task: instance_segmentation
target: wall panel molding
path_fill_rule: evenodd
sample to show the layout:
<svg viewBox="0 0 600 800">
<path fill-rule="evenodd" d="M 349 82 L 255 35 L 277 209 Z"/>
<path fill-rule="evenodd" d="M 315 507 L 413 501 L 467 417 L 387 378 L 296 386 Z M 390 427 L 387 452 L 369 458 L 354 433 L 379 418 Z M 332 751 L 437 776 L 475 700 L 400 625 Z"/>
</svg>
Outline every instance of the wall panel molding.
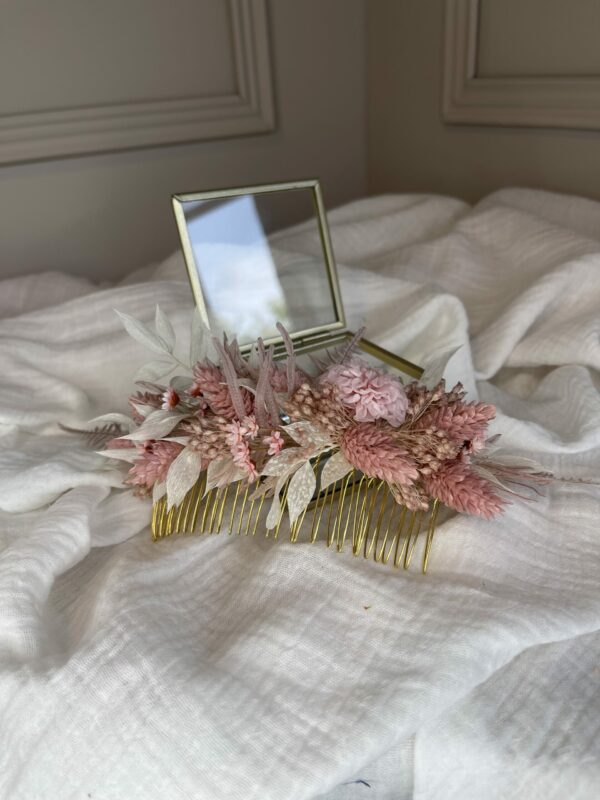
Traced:
<svg viewBox="0 0 600 800">
<path fill-rule="evenodd" d="M 481 0 L 445 0 L 445 34 L 443 70 L 442 117 L 445 122 L 455 124 L 510 126 L 522 126 L 600 130 L 600 76 L 564 77 L 477 77 L 477 66 L 479 41 L 478 34 Z"/>
<path fill-rule="evenodd" d="M 183 142 L 222 138 L 267 132 L 274 128 L 274 107 L 267 21 L 266 0 L 227 0 L 236 84 L 235 90 L 227 94 L 168 98 L 92 106 L 52 109 L 35 112 L 2 114 L 0 109 L 0 164 L 6 164 Z"/>
</svg>

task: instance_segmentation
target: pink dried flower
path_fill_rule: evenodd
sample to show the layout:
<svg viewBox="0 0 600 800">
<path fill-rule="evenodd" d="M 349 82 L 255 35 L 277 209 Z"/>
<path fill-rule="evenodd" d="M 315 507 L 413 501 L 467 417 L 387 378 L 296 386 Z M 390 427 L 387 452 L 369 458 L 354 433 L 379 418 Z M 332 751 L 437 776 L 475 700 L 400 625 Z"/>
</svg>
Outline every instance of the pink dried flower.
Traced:
<svg viewBox="0 0 600 800">
<path fill-rule="evenodd" d="M 247 473 L 250 481 L 251 482 L 258 478 L 258 473 L 255 465 L 250 456 L 250 449 L 248 443 L 242 439 L 230 447 L 230 448 L 234 463 L 237 467 Z"/>
<path fill-rule="evenodd" d="M 139 458 L 137 458 L 130 469 L 125 484 L 151 489 L 156 481 L 161 482 L 165 480 L 170 465 L 184 447 L 176 442 L 157 441 L 147 443 L 142 447 Z"/>
<path fill-rule="evenodd" d="M 222 427 L 224 428 L 225 434 L 225 440 L 229 447 L 233 448 L 243 443 L 244 437 L 244 433 L 241 422 L 234 420 L 233 421 Z"/>
<path fill-rule="evenodd" d="M 419 420 L 418 425 L 420 429 L 436 431 L 440 430 L 445 432 L 450 440 L 459 444 L 475 442 L 472 447 L 477 448 L 486 431 L 488 424 L 495 416 L 496 408 L 492 405 L 481 403 L 469 403 L 457 402 L 447 406 L 435 408 L 426 412 Z"/>
<path fill-rule="evenodd" d="M 458 511 L 480 516 L 490 519 L 503 511 L 503 507 L 507 501 L 495 493 L 491 483 L 475 473 L 471 470 L 468 461 L 459 458 L 452 461 L 445 462 L 436 472 L 431 475 L 423 477 L 423 483 L 427 491 L 433 496 L 449 507 Z"/>
<path fill-rule="evenodd" d="M 176 407 L 180 401 L 180 398 L 177 392 L 172 388 L 168 388 L 162 395 L 162 403 L 161 408 L 164 410 L 170 410 Z"/>
<path fill-rule="evenodd" d="M 220 427 L 225 432 L 225 441 L 231 447 L 236 446 L 245 439 L 254 440 L 258 434 L 259 428 L 253 415 L 244 418 L 242 422 L 234 420 Z"/>
<path fill-rule="evenodd" d="M 257 469 L 255 464 L 249 458 L 246 464 L 245 463 L 245 468 L 248 475 L 248 482 L 252 483 L 259 479 L 259 473 Z"/>
<path fill-rule="evenodd" d="M 202 397 L 208 404 L 212 412 L 227 419 L 234 419 L 236 414 L 229 389 L 223 373 L 220 368 L 209 362 L 199 362 L 193 369 L 194 383 L 189 393 L 193 396 Z M 244 406 L 247 414 L 251 414 L 253 407 L 253 401 L 251 393 L 247 389 L 241 388 L 240 390 Z"/>
<path fill-rule="evenodd" d="M 275 429 L 270 435 L 263 438 L 263 443 L 268 446 L 268 451 L 267 455 L 270 456 L 276 455 L 284 448 L 284 440 L 281 433 Z"/>
<path fill-rule="evenodd" d="M 398 379 L 382 370 L 376 369 L 360 358 L 354 357 L 347 362 L 330 367 L 322 377 L 323 381 L 333 384 L 337 390 L 338 396 L 342 403 L 353 408 L 356 420 L 360 422 L 372 422 L 379 419 L 384 419 L 396 428 L 404 421 L 409 404 L 404 388 Z"/>
<path fill-rule="evenodd" d="M 259 432 L 259 427 L 253 414 L 243 418 L 242 424 L 242 428 L 245 436 L 252 440 L 255 439 Z"/>
<path fill-rule="evenodd" d="M 386 432 L 369 423 L 362 423 L 357 425 L 350 426 L 342 435 L 340 443 L 342 453 L 354 467 L 370 477 L 376 477 L 384 480 L 391 484 L 410 485 L 418 478 L 418 472 L 415 464 L 409 457 L 405 450 L 398 446 Z"/>
</svg>

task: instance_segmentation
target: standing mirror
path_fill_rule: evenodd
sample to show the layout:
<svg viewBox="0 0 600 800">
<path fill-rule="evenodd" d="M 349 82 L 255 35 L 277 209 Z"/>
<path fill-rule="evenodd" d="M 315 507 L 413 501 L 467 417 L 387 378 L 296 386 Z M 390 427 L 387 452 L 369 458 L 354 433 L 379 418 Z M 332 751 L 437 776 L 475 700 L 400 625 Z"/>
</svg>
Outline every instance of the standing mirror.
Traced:
<svg viewBox="0 0 600 800">
<path fill-rule="evenodd" d="M 172 198 L 189 275 L 197 304 L 209 328 L 236 332 L 241 346 L 250 345 L 260 336 L 267 342 L 280 340 L 275 323 L 282 322 L 294 339 L 344 328 L 344 317 L 318 182 L 313 180 L 285 184 L 177 195 Z M 294 250 L 294 231 L 302 240 L 304 250 Z M 289 227 L 289 219 L 298 220 L 297 226 Z M 306 242 L 311 243 L 311 254 L 307 255 Z"/>
</svg>

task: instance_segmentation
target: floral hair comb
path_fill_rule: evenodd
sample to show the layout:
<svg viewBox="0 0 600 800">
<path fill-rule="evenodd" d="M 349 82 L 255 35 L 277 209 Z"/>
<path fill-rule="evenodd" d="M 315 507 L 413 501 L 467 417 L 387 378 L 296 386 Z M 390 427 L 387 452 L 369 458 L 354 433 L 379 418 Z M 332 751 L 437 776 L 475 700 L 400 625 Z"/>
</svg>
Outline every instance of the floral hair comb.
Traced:
<svg viewBox="0 0 600 800">
<path fill-rule="evenodd" d="M 290 542 L 323 540 L 340 552 L 347 546 L 355 554 L 408 569 L 420 534 L 425 534 L 421 568 L 426 571 L 439 510 L 443 506 L 458 512 L 491 518 L 501 513 L 511 497 L 523 497 L 523 486 L 532 489 L 553 479 L 532 462 L 496 456 L 486 430 L 496 411 L 493 405 L 467 401 L 460 383 L 447 392 L 443 379 L 431 387 L 413 380 L 405 386 L 400 379 L 355 355 L 355 347 L 363 331 L 322 359 L 311 358 L 311 367 L 300 366 L 292 341 L 282 325 L 278 327 L 286 345 L 287 359 L 278 363 L 260 340 L 246 358 L 235 340 L 212 338 L 195 315 L 188 374 L 171 377 L 166 384 L 155 381 L 187 366 L 174 356 L 175 336 L 171 323 L 157 306 L 155 332 L 126 314 L 119 314 L 129 334 L 163 354 L 163 360 L 142 367 L 138 391 L 129 398 L 133 418 L 113 413 L 92 421 L 106 424 L 94 431 L 96 447 L 103 440 L 103 456 L 130 464 L 123 483 L 141 497 L 152 496 L 152 533 L 155 540 L 183 533 L 220 533 L 254 535 L 260 531 L 277 540 L 287 517 Z"/>
</svg>

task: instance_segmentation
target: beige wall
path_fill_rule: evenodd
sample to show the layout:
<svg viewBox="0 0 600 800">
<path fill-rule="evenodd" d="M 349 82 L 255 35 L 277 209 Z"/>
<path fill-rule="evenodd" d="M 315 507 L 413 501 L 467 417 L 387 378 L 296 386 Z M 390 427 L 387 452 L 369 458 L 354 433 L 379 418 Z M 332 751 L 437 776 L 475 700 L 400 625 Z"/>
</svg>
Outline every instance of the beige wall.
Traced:
<svg viewBox="0 0 600 800">
<path fill-rule="evenodd" d="M 261 134 L 0 166 L 0 277 L 48 269 L 64 270 L 98 279 L 116 278 L 140 266 L 163 258 L 179 246 L 170 204 L 171 193 L 305 177 L 321 177 L 327 206 L 341 203 L 366 193 L 365 93 L 365 27 L 364 0 L 273 0 L 267 4 L 271 49 L 269 61 L 275 106 L 275 130 Z M 2 73 L 11 86 L 0 97 L 0 114 L 68 103 L 70 95 L 79 106 L 93 93 L 95 103 L 124 102 L 133 94 L 159 93 L 157 86 L 169 96 L 177 94 L 178 68 L 182 74 L 181 95 L 187 95 L 200 85 L 206 93 L 217 92 L 231 80 L 227 65 L 209 61 L 229 46 L 221 14 L 227 0 L 171 0 L 168 5 L 175 30 L 167 35 L 157 25 L 149 32 L 159 41 L 138 41 L 131 51 L 132 69 L 113 62 L 128 51 L 111 34 L 123 29 L 118 2 L 85 5 L 75 0 L 55 0 L 51 16 L 44 0 L 11 0 L 0 13 L 4 35 L 8 18 L 15 51 Z M 213 31 L 217 46 L 206 55 L 212 37 L 190 35 L 190 26 L 199 29 L 204 11 L 215 21 Z M 59 53 L 47 50 L 55 40 L 48 31 L 55 25 L 55 35 L 69 36 Z M 160 0 L 135 0 L 140 9 L 165 10 Z M 86 40 L 71 52 L 66 52 L 84 28 Z M 100 12 L 104 11 L 103 19 L 91 20 L 77 15 Z M 107 17 L 107 8 L 114 8 L 114 17 Z"/>
<path fill-rule="evenodd" d="M 439 192 L 474 201 L 500 186 L 525 185 L 600 198 L 600 132 L 548 129 L 446 125 L 441 120 L 441 102 L 444 0 L 368 0 L 368 184 L 370 193 L 393 191 Z M 572 63 L 574 71 L 582 68 L 577 57 L 578 39 L 575 29 L 563 31 L 565 37 L 573 36 L 570 48 L 562 48 L 558 55 L 562 72 Z M 538 69 L 543 57 L 544 70 L 553 71 L 546 54 L 531 62 Z M 533 9 L 541 26 L 545 18 L 539 14 L 540 0 L 535 0 Z M 581 11 L 593 13 L 593 5 L 585 1 Z M 493 39 L 494 31 L 485 30 L 486 37 Z M 521 55 L 525 60 L 527 50 L 523 44 Z M 551 40 L 551 19 L 546 36 Z M 492 56 L 499 63 L 500 55 L 494 51 Z M 495 0 L 498 11 L 502 2 Z"/>
<path fill-rule="evenodd" d="M 600 197 L 600 132 L 590 131 L 443 124 L 441 117 L 444 0 L 266 0 L 270 47 L 266 62 L 276 112 L 274 129 L 264 108 L 246 130 L 267 130 L 232 138 L 218 119 L 214 131 L 207 122 L 200 133 L 210 139 L 142 148 L 145 131 L 132 133 L 130 149 L 25 161 L 0 166 L 0 277 L 48 269 L 64 270 L 98 279 L 113 279 L 168 255 L 179 246 L 168 198 L 175 192 L 313 176 L 321 177 L 328 207 L 368 193 L 421 191 L 451 194 L 472 201 L 503 185 L 525 185 Z M 6 39 L 0 55 L 0 162 L 22 145 L 10 127 L 15 113 L 84 104 L 127 103 L 129 98 L 186 96 L 199 90 L 208 97 L 227 90 L 234 78 L 225 8 L 259 6 L 263 0 L 170 0 L 168 7 L 160 0 L 106 0 L 101 4 L 82 4 L 77 0 L 54 0 L 51 15 L 44 0 L 9 0 L 0 11 L 0 24 Z M 483 73 L 506 72 L 507 64 L 517 64 L 520 72 L 579 74 L 596 68 L 597 57 L 585 18 L 573 18 L 563 40 L 556 32 L 565 28 L 563 0 L 483 0 Z M 129 52 L 127 34 L 137 24 L 133 9 L 145 26 Z M 597 0 L 578 0 L 579 13 L 597 16 Z M 161 15 L 152 27 L 141 13 L 150 9 Z M 506 62 L 506 40 L 519 49 Z M 53 139 L 47 136 L 40 149 L 53 149 Z M 28 126 L 34 149 L 38 128 Z M 534 30 L 538 51 L 528 49 Z M 537 22 L 548 21 L 543 37 Z M 510 35 L 519 24 L 520 38 Z M 160 124 L 152 128 L 160 139 Z M 113 130 L 111 142 L 121 135 Z"/>
</svg>

